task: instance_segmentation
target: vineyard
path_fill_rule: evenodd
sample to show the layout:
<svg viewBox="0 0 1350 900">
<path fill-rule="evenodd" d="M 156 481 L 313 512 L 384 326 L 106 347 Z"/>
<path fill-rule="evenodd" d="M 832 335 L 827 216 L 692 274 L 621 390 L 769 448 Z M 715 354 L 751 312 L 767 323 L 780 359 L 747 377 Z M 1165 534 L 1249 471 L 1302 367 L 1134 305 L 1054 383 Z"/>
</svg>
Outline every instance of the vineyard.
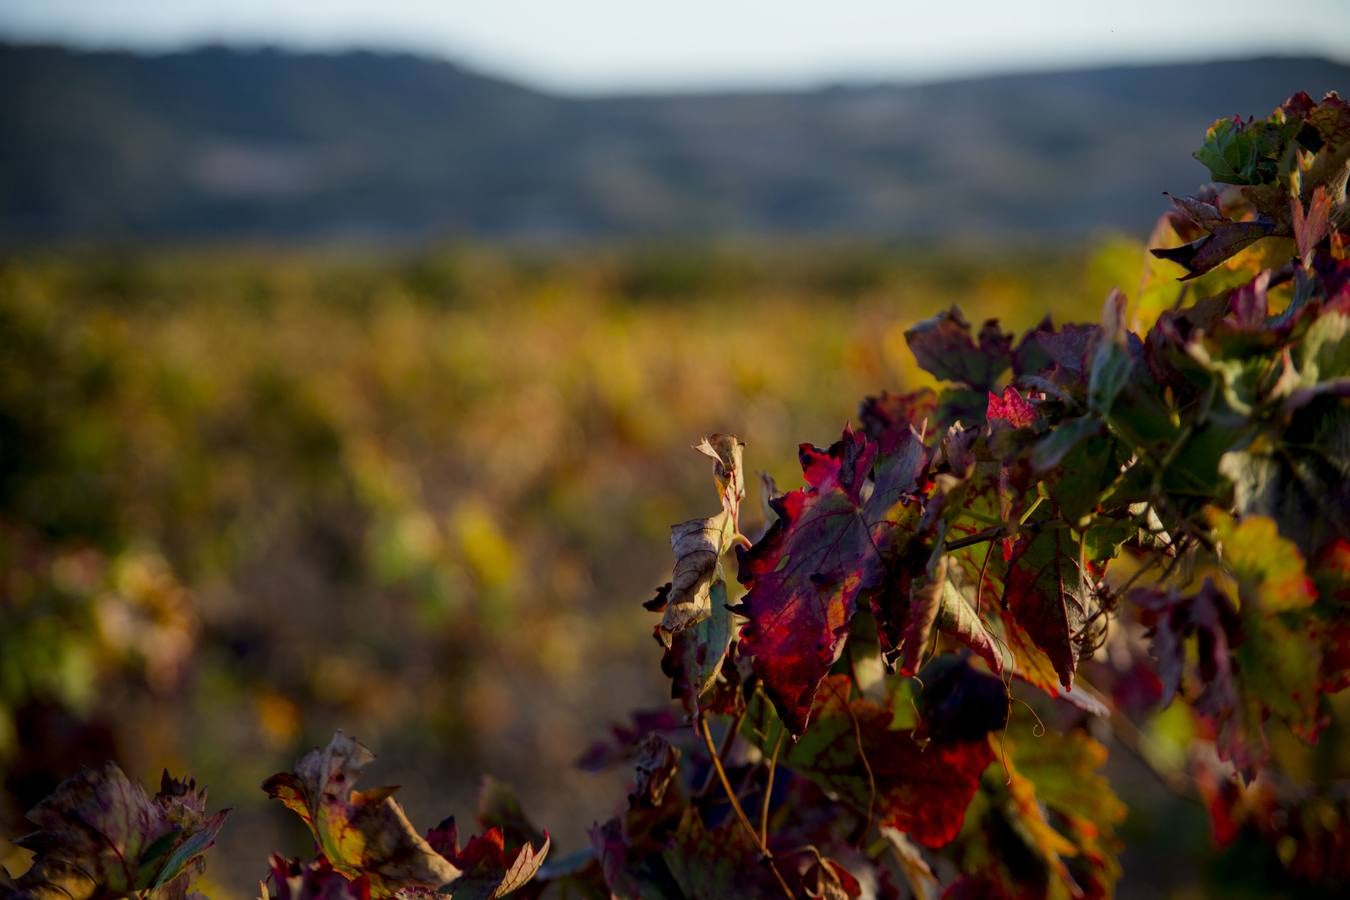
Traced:
<svg viewBox="0 0 1350 900">
<path fill-rule="evenodd" d="M 0 326 L 8 346 L 0 389 L 0 769 L 5 777 L 0 897 L 324 897 L 1106 897 L 1133 881 L 1133 892 L 1340 897 L 1350 879 L 1350 430 L 1349 105 L 1297 93 L 1267 118 L 1217 120 L 1196 153 L 1215 185 L 1174 198 L 1147 242 L 985 257 L 823 248 L 611 252 L 584 260 L 473 249 L 384 260 L 262 253 L 14 260 L 0 266 Z"/>
</svg>

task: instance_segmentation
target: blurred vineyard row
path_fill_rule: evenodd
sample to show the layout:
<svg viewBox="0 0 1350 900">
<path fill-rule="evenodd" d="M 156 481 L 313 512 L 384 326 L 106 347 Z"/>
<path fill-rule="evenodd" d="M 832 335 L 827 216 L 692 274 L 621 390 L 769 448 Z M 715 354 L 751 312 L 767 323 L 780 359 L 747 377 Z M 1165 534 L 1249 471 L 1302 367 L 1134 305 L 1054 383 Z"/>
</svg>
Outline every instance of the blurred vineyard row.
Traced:
<svg viewBox="0 0 1350 900">
<path fill-rule="evenodd" d="M 244 896 L 271 848 L 303 852 L 308 838 L 259 800 L 258 783 L 340 727 L 381 751 L 374 783 L 398 783 L 415 822 L 471 809 L 480 771 L 509 780 L 567 851 L 622 792 L 621 783 L 575 772 L 573 762 L 608 722 L 665 700 L 643 600 L 668 573 L 668 526 L 702 510 L 708 468 L 684 448 L 707 431 L 744 435 L 747 467 L 795 484 L 797 440 L 831 441 L 865 394 L 911 387 L 918 380 L 902 335 L 907 325 L 957 301 L 973 320 L 990 314 L 1021 328 L 1045 314 L 1093 320 L 1109 287 L 1137 285 L 1142 247 L 1119 239 L 1089 254 L 924 252 L 882 247 L 673 247 L 556 254 L 463 247 L 413 252 L 195 250 L 31 256 L 0 262 L 0 835 L 22 832 L 21 813 L 79 766 L 115 757 L 135 778 L 188 770 L 211 786 L 213 805 L 237 807 L 213 864 L 214 896 Z"/>
</svg>

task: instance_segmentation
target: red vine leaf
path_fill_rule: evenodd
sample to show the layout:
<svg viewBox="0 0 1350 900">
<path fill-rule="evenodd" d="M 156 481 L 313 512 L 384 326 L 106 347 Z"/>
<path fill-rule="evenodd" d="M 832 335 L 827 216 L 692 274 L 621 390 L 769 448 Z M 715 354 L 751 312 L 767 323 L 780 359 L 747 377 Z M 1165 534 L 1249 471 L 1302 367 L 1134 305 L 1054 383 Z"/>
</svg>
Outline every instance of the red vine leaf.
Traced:
<svg viewBox="0 0 1350 900">
<path fill-rule="evenodd" d="M 1036 408 L 1011 385 L 1007 385 L 1001 395 L 989 392 L 988 399 L 987 419 L 991 424 L 995 422 L 1005 422 L 1013 428 L 1020 428 L 1032 426 L 1037 420 Z"/>
<path fill-rule="evenodd" d="M 1077 665 L 1076 638 L 1084 628 L 1093 602 L 1091 574 L 1073 552 L 1074 548 L 1064 529 L 1050 528 L 1018 541 L 1014 546 L 1003 601 L 1005 606 L 1034 642 L 1047 656 L 1065 689 L 1071 689 Z"/>
<path fill-rule="evenodd" d="M 740 551 L 740 580 L 748 590 L 739 611 L 749 619 L 740 632 L 743 650 L 753 657 L 755 668 L 785 722 L 795 735 L 804 732 L 817 685 L 841 652 L 860 590 L 877 580 L 882 570 L 870 547 L 869 531 L 861 517 L 863 488 L 878 447 L 862 434 L 846 430 L 843 439 L 825 451 L 803 444 L 800 450 L 807 488 L 786 493 L 772 502 L 779 519 L 749 551 Z"/>
<path fill-rule="evenodd" d="M 778 517 L 767 533 L 748 551 L 740 551 L 740 579 L 748 591 L 738 611 L 749 619 L 740 632 L 742 650 L 753 658 L 754 667 L 784 721 L 795 735 L 804 732 L 817 686 L 841 653 L 861 592 L 878 589 L 886 579 L 886 558 L 897 556 L 896 546 L 910 533 L 919 505 L 908 500 L 926 460 L 925 450 L 912 431 L 897 439 L 877 463 L 872 493 L 864 503 L 863 492 L 879 448 L 863 434 L 846 429 L 842 439 L 825 451 L 803 444 L 800 452 L 807 488 L 786 493 L 772 502 Z"/>
<path fill-rule="evenodd" d="M 910 730 L 890 730 L 894 714 L 890 708 L 863 698 L 850 699 L 850 680 L 845 676 L 831 676 L 822 683 L 813 712 L 813 726 L 787 753 L 786 762 L 834 797 L 866 815 L 870 813 L 878 824 L 897 828 L 925 846 L 937 848 L 949 843 L 960 829 L 968 805 L 978 786 L 980 775 L 994 756 L 984 733 L 974 740 L 932 741 L 923 747 Z"/>
<path fill-rule="evenodd" d="M 550 840 L 546 832 L 540 847 L 524 843 L 508 853 L 503 832 L 499 827 L 489 828 L 483 835 L 471 837 L 464 849 L 460 850 L 455 819 L 451 817 L 429 832 L 427 837 L 429 845 L 463 873 L 453 884 L 453 900 L 492 900 L 518 890 L 532 879 L 541 866 L 550 846 Z"/>
</svg>

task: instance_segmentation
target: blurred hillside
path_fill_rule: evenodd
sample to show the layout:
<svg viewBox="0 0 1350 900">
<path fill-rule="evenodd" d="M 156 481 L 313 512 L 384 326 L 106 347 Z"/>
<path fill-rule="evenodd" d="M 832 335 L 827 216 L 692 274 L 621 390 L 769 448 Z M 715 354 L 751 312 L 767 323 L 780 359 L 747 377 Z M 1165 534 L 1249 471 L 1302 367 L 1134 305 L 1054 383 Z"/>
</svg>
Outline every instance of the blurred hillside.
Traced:
<svg viewBox="0 0 1350 900">
<path fill-rule="evenodd" d="M 0 239 L 9 243 L 72 238 L 298 238 L 413 239 L 450 234 L 519 239 L 748 233 L 1004 239 L 1065 236 L 1107 227 L 1143 231 L 1160 210 L 1159 189 L 1193 189 L 1204 173 L 1190 158 L 1202 126 L 1219 113 L 1264 114 L 1294 90 L 1350 89 L 1350 67 L 1318 59 L 1281 58 L 1025 75 L 913 86 L 848 86 L 805 92 L 580 99 L 553 95 L 467 71 L 450 63 L 404 55 L 357 52 L 324 55 L 214 47 L 156 56 L 11 45 L 0 52 Z"/>
</svg>

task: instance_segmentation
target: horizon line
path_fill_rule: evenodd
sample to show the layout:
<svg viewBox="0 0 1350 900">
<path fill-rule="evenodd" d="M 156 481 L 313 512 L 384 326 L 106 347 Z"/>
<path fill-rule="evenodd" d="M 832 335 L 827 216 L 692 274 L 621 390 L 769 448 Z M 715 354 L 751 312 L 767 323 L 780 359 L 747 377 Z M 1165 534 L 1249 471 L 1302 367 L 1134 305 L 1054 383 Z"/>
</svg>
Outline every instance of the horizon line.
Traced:
<svg viewBox="0 0 1350 900">
<path fill-rule="evenodd" d="M 571 85 L 498 66 L 468 54 L 390 41 L 338 42 L 220 37 L 166 41 L 89 40 L 0 33 L 0 47 L 128 56 L 149 59 L 186 55 L 208 50 L 224 50 L 240 54 L 273 54 L 321 58 L 363 55 L 413 59 L 432 64 L 445 65 L 475 76 L 506 83 L 537 93 L 575 99 L 807 93 L 834 90 L 863 90 L 889 87 L 912 88 L 1012 78 L 1155 68 L 1176 68 L 1277 60 L 1321 62 L 1350 68 L 1350 51 L 1339 57 L 1325 48 L 1311 47 L 1304 50 L 1259 45 L 1218 51 L 1211 55 L 1161 52 L 1151 57 L 1124 55 L 1098 63 L 1075 58 L 1045 63 L 1011 59 L 980 66 L 959 67 L 931 72 L 884 71 L 879 65 L 796 76 L 769 74 L 683 79 L 673 76 L 627 87 L 598 85 Z"/>
</svg>

